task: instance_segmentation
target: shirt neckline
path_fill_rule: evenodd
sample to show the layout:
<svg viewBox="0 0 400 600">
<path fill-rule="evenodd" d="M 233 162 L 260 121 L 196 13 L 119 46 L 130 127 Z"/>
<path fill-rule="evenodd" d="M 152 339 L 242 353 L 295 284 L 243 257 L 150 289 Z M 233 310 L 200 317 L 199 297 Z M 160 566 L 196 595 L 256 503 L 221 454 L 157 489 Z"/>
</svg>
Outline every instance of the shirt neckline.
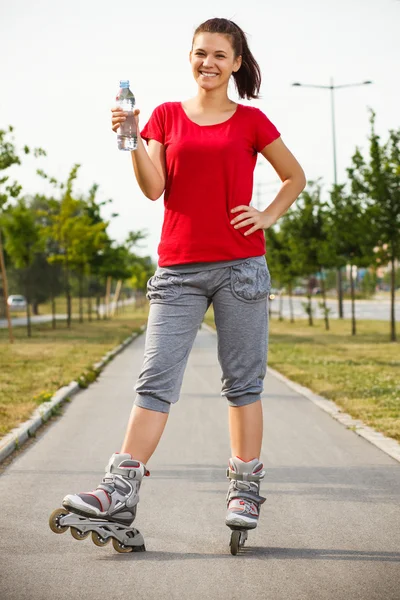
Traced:
<svg viewBox="0 0 400 600">
<path fill-rule="evenodd" d="M 226 120 L 219 123 L 207 125 L 201 125 L 195 122 L 191 119 L 189 118 L 184 109 L 181 102 L 178 102 L 179 107 L 184 116 L 189 122 L 195 126 L 203 128 L 213 127 L 217 127 L 225 124 L 231 121 L 237 114 L 241 105 L 238 102 L 235 112 L 227 119 Z"/>
</svg>

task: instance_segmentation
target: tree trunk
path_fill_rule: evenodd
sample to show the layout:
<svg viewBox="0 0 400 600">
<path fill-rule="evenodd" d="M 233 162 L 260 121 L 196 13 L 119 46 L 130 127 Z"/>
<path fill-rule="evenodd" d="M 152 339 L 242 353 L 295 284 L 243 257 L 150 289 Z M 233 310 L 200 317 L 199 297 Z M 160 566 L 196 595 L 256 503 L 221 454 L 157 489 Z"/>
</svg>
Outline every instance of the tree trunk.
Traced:
<svg viewBox="0 0 400 600">
<path fill-rule="evenodd" d="M 353 264 L 350 264 L 350 274 L 351 296 L 351 302 L 352 324 L 352 335 L 356 335 L 356 328 L 355 307 L 355 290 L 354 286 L 353 269 Z"/>
<path fill-rule="evenodd" d="M 39 315 L 39 308 L 38 310 L 39 304 L 37 300 L 34 300 L 32 304 L 32 311 L 35 316 Z"/>
<path fill-rule="evenodd" d="M 56 305 L 55 298 L 53 292 L 52 292 L 51 296 L 52 314 L 52 328 L 53 330 L 56 329 Z"/>
<path fill-rule="evenodd" d="M 308 286 L 308 309 L 309 325 L 312 326 L 313 326 L 312 304 L 312 283 L 310 278 Z"/>
<path fill-rule="evenodd" d="M 30 300 L 30 296 L 29 275 L 29 270 L 27 267 L 26 272 L 26 281 L 25 285 L 26 289 L 26 301 L 27 305 L 26 305 L 27 327 L 27 335 L 29 338 L 32 337 L 31 330 Z"/>
<path fill-rule="evenodd" d="M 281 292 L 279 292 L 279 321 L 282 321 L 283 319 L 283 297 Z"/>
<path fill-rule="evenodd" d="M 326 298 L 325 281 L 324 281 L 322 269 L 321 270 L 321 277 L 320 281 L 321 293 L 323 301 L 324 320 L 325 322 L 325 329 L 328 330 L 330 329 L 328 308 L 326 302 Z"/>
<path fill-rule="evenodd" d="M 81 271 L 79 271 L 78 277 L 79 297 L 79 323 L 83 323 L 83 275 Z"/>
<path fill-rule="evenodd" d="M 88 321 L 91 322 L 92 320 L 92 307 L 91 288 L 91 279 L 90 274 L 87 279 L 88 284 L 87 287 L 87 293 L 88 313 Z"/>
<path fill-rule="evenodd" d="M 69 276 L 69 272 L 68 263 L 66 263 L 65 268 L 65 289 L 66 293 L 67 309 L 67 328 L 71 328 L 71 298 L 70 289 Z"/>
<path fill-rule="evenodd" d="M 8 304 L 8 285 L 4 258 L 2 241 L 1 232 L 0 228 L 0 272 L 2 280 L 3 293 L 4 295 L 5 309 L 8 327 L 9 337 L 9 342 L 14 344 L 14 339 L 12 327 L 12 323 L 10 313 L 10 308 Z"/>
<path fill-rule="evenodd" d="M 395 259 L 392 255 L 391 264 L 391 334 L 390 338 L 393 342 L 397 340 L 396 333 L 395 309 L 395 274 L 396 276 L 395 269 Z"/>
<path fill-rule="evenodd" d="M 290 322 L 293 323 L 294 323 L 294 311 L 293 307 L 292 288 L 292 284 L 289 284 L 288 287 L 289 299 L 290 317 Z"/>
<path fill-rule="evenodd" d="M 96 319 L 99 320 L 100 320 L 100 297 L 97 293 L 96 298 Z"/>
<path fill-rule="evenodd" d="M 343 305 L 343 289 L 342 274 L 342 270 L 340 266 L 337 270 L 337 283 L 338 305 L 338 315 L 341 320 L 344 316 Z"/>
</svg>

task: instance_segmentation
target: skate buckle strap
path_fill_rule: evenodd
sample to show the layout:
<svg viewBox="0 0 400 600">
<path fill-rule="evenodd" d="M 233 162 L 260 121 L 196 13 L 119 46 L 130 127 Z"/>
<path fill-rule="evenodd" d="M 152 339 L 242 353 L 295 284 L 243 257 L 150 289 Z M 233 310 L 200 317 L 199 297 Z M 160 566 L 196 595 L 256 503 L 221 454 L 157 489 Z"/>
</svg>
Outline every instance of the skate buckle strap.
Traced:
<svg viewBox="0 0 400 600">
<path fill-rule="evenodd" d="M 259 475 L 250 474 L 246 473 L 243 474 L 237 473 L 228 468 L 227 471 L 227 477 L 232 480 L 243 481 L 247 481 L 258 482 L 262 479 L 263 479 L 265 475 L 264 471 Z"/>
<path fill-rule="evenodd" d="M 262 504 L 266 501 L 266 498 L 261 496 L 255 492 L 243 490 L 235 489 L 231 489 L 233 490 L 229 490 L 227 498 L 227 503 L 234 499 L 245 499 L 251 502 L 255 502 L 258 506 Z"/>
<path fill-rule="evenodd" d="M 97 489 L 99 489 L 109 493 L 110 494 L 114 491 L 114 487 L 112 485 L 108 485 L 104 482 L 97 486 Z"/>
</svg>

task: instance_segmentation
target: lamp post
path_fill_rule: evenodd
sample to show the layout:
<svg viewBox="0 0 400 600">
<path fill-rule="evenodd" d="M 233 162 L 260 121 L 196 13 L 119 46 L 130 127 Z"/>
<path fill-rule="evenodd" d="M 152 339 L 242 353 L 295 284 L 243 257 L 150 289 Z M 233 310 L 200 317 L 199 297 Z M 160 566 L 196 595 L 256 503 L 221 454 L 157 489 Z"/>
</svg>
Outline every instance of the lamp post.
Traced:
<svg viewBox="0 0 400 600">
<path fill-rule="evenodd" d="M 330 89 L 331 107 L 332 137 L 333 149 L 334 177 L 334 184 L 337 185 L 337 169 L 336 146 L 335 117 L 334 92 L 336 89 L 350 87 L 354 87 L 372 84 L 372 81 L 367 80 L 362 82 L 348 84 L 334 85 L 333 78 L 330 78 L 330 85 L 320 85 L 304 84 L 297 82 L 293 83 L 292 86 L 325 89 Z M 339 318 L 343 318 L 343 301 L 342 278 L 341 268 L 337 268 L 337 280 L 338 306 Z"/>
</svg>

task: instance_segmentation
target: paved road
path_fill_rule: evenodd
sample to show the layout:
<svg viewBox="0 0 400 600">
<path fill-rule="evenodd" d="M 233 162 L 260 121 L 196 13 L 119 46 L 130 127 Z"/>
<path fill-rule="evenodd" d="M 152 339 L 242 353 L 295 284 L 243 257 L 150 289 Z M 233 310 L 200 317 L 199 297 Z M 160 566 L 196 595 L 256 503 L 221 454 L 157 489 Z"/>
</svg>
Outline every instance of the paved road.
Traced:
<svg viewBox="0 0 400 600">
<path fill-rule="evenodd" d="M 216 357 L 216 335 L 202 329 L 197 337 L 184 380 L 181 400 L 173 409 L 164 437 L 149 466 L 152 476 L 143 483 L 137 525 L 146 538 L 147 553 L 119 555 L 110 547 L 98 548 L 89 540 L 78 542 L 69 533 L 54 535 L 47 526 L 48 517 L 66 493 L 91 489 L 98 484 L 109 455 L 119 449 L 132 401 L 132 387 L 142 363 L 144 335 L 108 365 L 98 382 L 83 391 L 66 407 L 64 415 L 49 428 L 0 475 L 0 587 L 2 600 L 87 600 L 131 598 L 137 600 L 249 600 L 398 600 L 400 596 L 400 464 L 340 424 L 309 401 L 269 375 L 266 380 L 265 405 L 265 441 L 262 455 L 268 474 L 262 490 L 267 496 L 258 530 L 250 534 L 247 549 L 241 556 L 230 556 L 228 545 L 229 531 L 224 524 L 226 482 L 225 473 L 229 450 L 225 400 L 219 397 L 220 373 Z"/>
<path fill-rule="evenodd" d="M 43 323 L 52 321 L 52 314 L 47 314 L 43 315 L 31 315 L 31 323 Z M 27 326 L 27 317 L 11 317 L 12 326 L 14 327 Z M 119 302 L 119 306 L 124 305 L 129 305 L 135 303 L 135 298 L 124 300 Z M 63 321 L 67 320 L 67 314 L 56 314 L 55 318 L 58 320 Z M 0 328 L 8 328 L 8 323 L 6 319 L 0 319 Z M 105 309 L 105 304 L 100 304 L 99 311 L 100 315 L 102 315 Z M 79 318 L 79 314 L 74 313 L 71 318 L 75 320 Z M 95 311 L 93 310 L 92 317 L 94 321 L 96 318 Z M 109 304 L 112 310 L 114 303 Z M 87 316 L 85 313 L 85 320 L 87 320 Z"/>
<path fill-rule="evenodd" d="M 356 301 L 356 319 L 377 320 L 381 320 L 390 321 L 390 300 L 384 300 L 360 300 Z M 293 306 L 294 316 L 298 318 L 308 318 L 302 304 L 308 301 L 306 297 L 293 297 Z M 319 295 L 312 299 L 312 304 L 316 318 L 323 318 L 323 313 L 319 307 L 319 304 L 322 300 Z M 327 306 L 331 309 L 330 318 L 338 318 L 338 305 L 337 300 L 327 299 Z M 289 296 L 283 296 L 282 307 L 282 313 L 285 318 L 290 318 L 289 301 Z M 343 305 L 344 318 L 351 319 L 351 300 L 344 300 Z M 271 304 L 272 313 L 278 313 L 279 309 L 279 297 L 277 296 Z M 400 301 L 395 303 L 395 313 L 397 321 L 400 317 Z"/>
</svg>

